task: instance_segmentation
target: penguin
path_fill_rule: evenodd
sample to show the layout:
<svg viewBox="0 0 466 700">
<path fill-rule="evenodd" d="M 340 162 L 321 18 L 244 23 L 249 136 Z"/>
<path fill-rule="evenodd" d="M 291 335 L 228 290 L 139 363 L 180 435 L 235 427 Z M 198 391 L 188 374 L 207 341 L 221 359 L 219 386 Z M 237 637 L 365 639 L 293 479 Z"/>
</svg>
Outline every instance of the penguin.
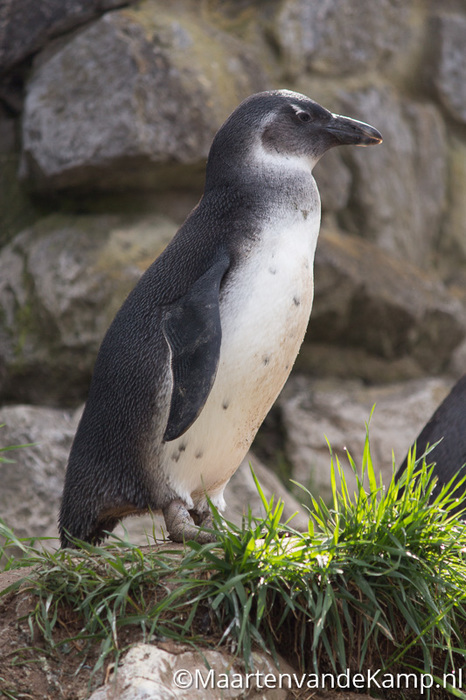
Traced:
<svg viewBox="0 0 466 700">
<path fill-rule="evenodd" d="M 246 454 L 257 431 L 289 375 L 306 330 L 313 301 L 313 260 L 320 227 L 320 196 L 311 170 L 329 148 L 347 144 L 366 146 L 381 143 L 381 133 L 368 124 L 334 114 L 306 96 L 286 90 L 273 90 L 251 95 L 238 106 L 215 135 L 207 160 L 204 195 L 161 255 L 147 269 L 114 318 L 98 352 L 88 397 L 70 452 L 59 518 L 61 546 L 73 546 L 77 540 L 99 544 L 124 516 L 162 511 L 169 536 L 176 543 L 193 538 L 202 543 L 214 540 L 208 499 L 220 510 L 224 509 L 224 488 Z"/>
<path fill-rule="evenodd" d="M 429 452 L 426 458 L 428 464 L 434 464 L 432 476 L 437 478 L 437 482 L 432 492 L 432 499 L 436 498 L 442 487 L 454 479 L 462 479 L 465 475 L 464 468 L 466 464 L 466 375 L 463 375 L 457 382 L 421 431 L 411 449 L 416 448 L 416 457 L 421 457 L 429 447 L 433 448 Z M 458 500 L 458 505 L 452 512 L 458 512 L 466 508 L 466 485 L 457 488 L 455 496 Z M 395 480 L 398 481 L 407 467 L 408 454 L 396 473 Z M 461 516 L 466 519 L 466 512 Z"/>
</svg>

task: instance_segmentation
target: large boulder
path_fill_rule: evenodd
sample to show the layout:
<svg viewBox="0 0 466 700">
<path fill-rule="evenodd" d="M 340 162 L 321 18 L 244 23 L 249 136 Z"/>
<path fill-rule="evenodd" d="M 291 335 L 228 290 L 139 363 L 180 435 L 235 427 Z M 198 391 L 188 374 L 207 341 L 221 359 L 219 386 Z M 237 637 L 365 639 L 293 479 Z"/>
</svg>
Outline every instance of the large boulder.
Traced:
<svg viewBox="0 0 466 700">
<path fill-rule="evenodd" d="M 20 233 L 0 253 L 0 396 L 11 401 L 27 401 L 39 404 L 72 405 L 82 400 L 86 394 L 96 355 L 104 334 L 119 307 L 142 273 L 162 250 L 178 228 L 173 221 L 158 215 L 134 217 L 102 215 L 73 217 L 53 215 Z"/>
<path fill-rule="evenodd" d="M 449 204 L 445 219 L 442 235 L 439 242 L 439 246 L 441 253 L 441 265 L 449 271 L 445 275 L 454 278 L 461 270 L 465 273 L 466 252 L 466 143 L 458 138 L 452 137 L 449 151 L 450 161 L 450 175 Z M 464 279 L 461 286 L 464 288 Z"/>
<path fill-rule="evenodd" d="M 446 204 L 447 170 L 447 144 L 444 124 L 440 114 L 433 105 L 400 98 L 391 90 L 372 88 L 340 95 L 342 112 L 371 123 L 380 130 L 384 138 L 383 146 L 373 149 L 346 149 L 345 158 L 353 174 L 352 195 L 348 207 L 342 215 L 343 225 L 353 233 L 373 241 L 389 252 L 422 267 L 431 263 L 433 249 L 437 244 Z"/>
<path fill-rule="evenodd" d="M 359 376 L 369 381 L 378 382 L 399 377 L 419 376 L 423 374 L 434 374 L 446 370 L 456 349 L 466 336 L 466 315 L 461 301 L 452 295 L 440 280 L 416 267 L 387 253 L 369 242 L 327 227 L 321 234 L 317 249 L 315 271 L 315 299 L 307 335 L 297 361 L 297 368 L 317 375 Z M 336 356 L 329 350 L 330 346 L 341 351 Z"/>
<path fill-rule="evenodd" d="M 265 87 L 263 72 L 251 47 L 206 22 L 193 3 L 184 3 L 182 13 L 177 6 L 152 0 L 143 0 L 136 8 L 111 12 L 56 45 L 52 45 L 39 56 L 27 86 L 23 120 L 23 140 L 22 175 L 30 185 L 42 190 L 78 187 L 88 189 L 116 189 L 166 187 L 202 179 L 204 162 L 216 130 L 241 99 Z"/>
<path fill-rule="evenodd" d="M 407 452 L 428 420 L 449 392 L 454 382 L 447 378 L 431 378 L 387 385 L 367 387 L 357 380 L 319 380 L 297 375 L 290 378 L 279 400 L 279 405 L 285 433 L 287 457 L 291 465 L 292 478 L 310 489 L 313 495 L 320 495 L 326 499 L 331 497 L 331 479 L 329 444 L 335 458 L 339 459 L 351 494 L 356 484 L 356 479 L 348 461 L 348 452 L 353 459 L 360 474 L 366 433 L 364 424 L 368 423 L 372 459 L 377 475 L 381 475 L 386 486 L 392 478 L 393 470 L 400 466 Z"/>
<path fill-rule="evenodd" d="M 6 107 L 2 106 L 0 100 L 0 248 L 4 245 L 20 230 L 30 223 L 37 216 L 32 203 L 18 180 L 17 174 L 19 162 L 17 127 L 17 121 Z"/>
<path fill-rule="evenodd" d="M 254 673 L 247 674 L 244 664 L 232 654 L 225 651 L 209 649 L 194 650 L 187 646 L 171 644 L 168 649 L 145 643 L 138 643 L 125 654 L 115 678 L 111 678 L 110 682 L 93 692 L 88 700 L 112 700 L 117 697 L 121 700 L 147 700 L 154 697 L 160 700 L 218 700 L 218 698 L 245 700 L 285 700 L 290 694 L 285 682 L 281 682 L 279 673 L 287 672 L 291 678 L 294 670 L 283 659 L 279 659 L 279 671 L 271 656 L 260 652 L 253 652 Z"/>
<path fill-rule="evenodd" d="M 129 4 L 133 0 L 6 0 L 0 14 L 0 73 L 7 70 L 41 48 L 51 38 L 69 31 L 75 27 L 90 21 L 104 12 L 120 6 Z"/>
<path fill-rule="evenodd" d="M 356 3 L 343 0 L 328 0 L 324 2 L 310 2 L 306 0 L 289 0 L 281 4 L 270 31 L 280 50 L 287 74 L 294 77 L 307 70 L 326 75 L 343 75 L 375 70 L 386 70 L 391 67 L 401 51 L 405 49 L 410 33 L 410 20 L 413 2 L 400 0 L 379 0 L 376 4 L 371 0 L 361 0 Z"/>
<path fill-rule="evenodd" d="M 466 83 L 464 79 L 464 68 L 466 64 L 466 17 L 459 14 L 445 14 L 433 18 L 431 25 L 431 39 L 434 45 L 435 59 L 432 66 L 432 82 L 440 101 L 452 118 L 466 125 Z"/>
<path fill-rule="evenodd" d="M 0 514 L 5 523 L 14 530 L 17 537 L 56 537 L 58 508 L 62 492 L 65 468 L 72 439 L 77 426 L 78 418 L 77 413 L 55 409 L 19 405 L 0 408 L 0 447 L 23 446 L 21 449 L 0 453 L 11 461 L 1 464 L 2 484 L 0 491 Z M 56 541 L 52 541 L 50 546 L 56 546 Z"/>
</svg>

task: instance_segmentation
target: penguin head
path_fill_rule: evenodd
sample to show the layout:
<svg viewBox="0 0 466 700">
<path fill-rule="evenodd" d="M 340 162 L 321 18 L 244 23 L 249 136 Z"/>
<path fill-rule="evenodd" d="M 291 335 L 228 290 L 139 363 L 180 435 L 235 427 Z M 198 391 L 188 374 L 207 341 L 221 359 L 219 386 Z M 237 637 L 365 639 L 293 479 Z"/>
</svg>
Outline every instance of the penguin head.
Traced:
<svg viewBox="0 0 466 700">
<path fill-rule="evenodd" d="M 283 155 L 302 157 L 309 159 L 312 168 L 326 151 L 335 146 L 347 144 L 365 146 L 381 143 L 381 134 L 370 125 L 350 118 L 332 113 L 306 96 L 287 91 L 277 91 L 272 94 L 276 105 L 271 111 L 262 131 L 261 142 L 266 151 Z"/>
<path fill-rule="evenodd" d="M 304 95 L 286 90 L 275 90 L 255 94 L 244 100 L 225 122 L 216 135 L 210 152 L 208 165 L 218 173 L 218 166 L 221 162 L 225 169 L 234 169 L 237 165 L 243 168 L 253 161 L 281 165 L 300 162 L 300 166 L 312 169 L 324 153 L 332 147 L 340 145 L 350 145 L 367 146 L 381 143 L 382 139 L 380 132 L 368 124 L 343 116 L 334 114 Z"/>
</svg>

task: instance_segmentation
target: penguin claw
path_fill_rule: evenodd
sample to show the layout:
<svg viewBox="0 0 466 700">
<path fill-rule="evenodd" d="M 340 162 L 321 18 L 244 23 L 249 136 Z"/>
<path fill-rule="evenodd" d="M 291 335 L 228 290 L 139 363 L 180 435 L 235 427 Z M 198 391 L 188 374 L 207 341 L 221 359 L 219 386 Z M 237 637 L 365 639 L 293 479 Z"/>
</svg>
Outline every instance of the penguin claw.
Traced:
<svg viewBox="0 0 466 700">
<path fill-rule="evenodd" d="M 202 544 L 210 542 L 216 542 L 217 538 L 213 532 L 211 532 L 214 528 L 212 515 L 209 511 L 199 522 L 196 528 L 197 532 L 196 541 Z"/>
<path fill-rule="evenodd" d="M 196 525 L 185 503 L 180 500 L 175 500 L 162 510 L 170 540 L 182 543 L 188 540 L 193 540 L 203 544 L 216 541 L 215 535 L 201 528 L 212 528 L 213 524 L 211 514 L 207 514 L 200 520 L 199 525 Z"/>
</svg>

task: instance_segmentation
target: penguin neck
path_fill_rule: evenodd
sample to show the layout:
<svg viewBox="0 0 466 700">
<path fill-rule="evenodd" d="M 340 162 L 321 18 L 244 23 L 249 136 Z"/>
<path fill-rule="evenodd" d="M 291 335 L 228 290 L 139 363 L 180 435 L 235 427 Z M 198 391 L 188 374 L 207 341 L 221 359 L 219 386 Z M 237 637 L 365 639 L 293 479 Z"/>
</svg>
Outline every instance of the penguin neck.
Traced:
<svg viewBox="0 0 466 700">
<path fill-rule="evenodd" d="M 299 182 L 313 180 L 312 171 L 319 159 L 304 155 L 282 152 L 264 146 L 262 139 L 256 138 L 237 142 L 233 145 L 227 143 L 225 148 L 212 149 L 208 159 L 206 175 L 206 191 L 213 187 L 231 186 L 233 181 L 235 186 L 270 188 L 273 189 L 280 188 L 284 182 L 292 181 L 299 186 Z"/>
<path fill-rule="evenodd" d="M 233 204 L 244 205 L 251 211 L 255 209 L 262 210 L 272 208 L 278 212 L 285 212 L 290 209 L 302 208 L 320 214 L 320 196 L 312 172 L 312 165 L 307 159 L 296 156 L 271 153 L 262 148 L 243 160 L 240 166 L 233 162 L 211 163 L 206 176 L 205 198 L 215 199 L 224 203 L 227 199 Z"/>
</svg>

